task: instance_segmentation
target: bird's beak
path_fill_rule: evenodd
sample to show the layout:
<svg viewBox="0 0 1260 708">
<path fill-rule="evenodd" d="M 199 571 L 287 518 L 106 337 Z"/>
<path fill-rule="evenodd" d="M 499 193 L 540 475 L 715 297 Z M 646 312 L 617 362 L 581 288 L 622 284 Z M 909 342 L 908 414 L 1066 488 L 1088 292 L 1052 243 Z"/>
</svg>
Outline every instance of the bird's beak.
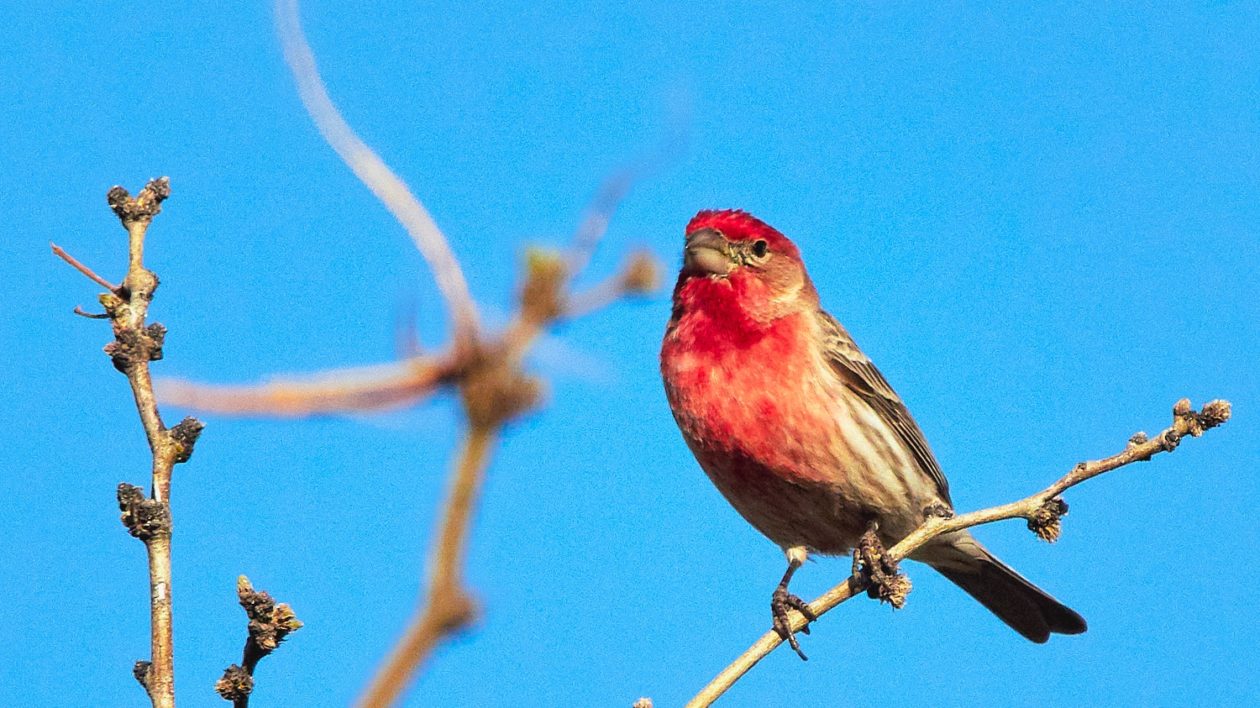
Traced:
<svg viewBox="0 0 1260 708">
<path fill-rule="evenodd" d="M 712 229 L 699 229 L 687 235 L 685 243 L 684 270 L 700 274 L 728 275 L 734 264 L 729 242 L 719 233 Z"/>
</svg>

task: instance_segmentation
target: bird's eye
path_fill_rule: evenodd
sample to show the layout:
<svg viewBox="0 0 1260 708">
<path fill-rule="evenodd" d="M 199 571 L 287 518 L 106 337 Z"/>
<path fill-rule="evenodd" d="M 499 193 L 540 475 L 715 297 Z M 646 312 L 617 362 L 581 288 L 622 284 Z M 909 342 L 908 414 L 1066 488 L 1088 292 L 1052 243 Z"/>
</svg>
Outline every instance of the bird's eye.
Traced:
<svg viewBox="0 0 1260 708">
<path fill-rule="evenodd" d="M 761 240 L 759 239 L 752 244 L 751 250 L 753 255 L 757 258 L 764 258 L 768 252 L 768 244 L 766 240 Z"/>
</svg>

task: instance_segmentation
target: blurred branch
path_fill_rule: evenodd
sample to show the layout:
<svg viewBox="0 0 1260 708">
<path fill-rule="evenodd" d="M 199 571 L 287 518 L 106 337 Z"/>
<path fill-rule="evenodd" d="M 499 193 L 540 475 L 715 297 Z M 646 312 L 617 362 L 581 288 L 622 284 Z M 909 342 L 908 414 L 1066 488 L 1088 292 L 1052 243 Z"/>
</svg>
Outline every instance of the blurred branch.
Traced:
<svg viewBox="0 0 1260 708">
<path fill-rule="evenodd" d="M 361 706 L 386 706 L 398 701 L 417 671 L 439 642 L 468 625 L 474 617 L 475 606 L 462 581 L 462 565 L 477 495 L 493 448 L 505 424 L 535 407 L 540 397 L 540 385 L 520 369 L 524 354 L 539 332 L 562 315 L 561 301 L 569 278 L 561 258 L 545 251 L 535 251 L 528 257 L 526 279 L 519 292 L 517 314 L 499 339 L 477 346 L 454 377 L 454 385 L 458 388 L 470 429 L 456 465 L 437 540 L 430 551 L 431 574 L 424 604 L 360 699 Z"/>
<path fill-rule="evenodd" d="M 567 319 L 574 319 L 590 314 L 623 298 L 628 294 L 643 294 L 655 291 L 661 287 L 660 269 L 653 256 L 644 251 L 631 254 L 621 271 L 613 276 L 582 292 L 572 294 L 564 304 L 562 315 Z"/>
<path fill-rule="evenodd" d="M 1060 518 L 1067 513 L 1067 505 L 1058 497 L 1062 492 L 1092 478 L 1135 462 L 1150 460 L 1156 454 L 1173 451 L 1186 436 L 1198 437 L 1206 431 L 1227 421 L 1231 414 L 1230 403 L 1222 400 L 1211 401 L 1198 412 L 1194 412 L 1188 399 L 1182 399 L 1173 407 L 1173 424 L 1152 439 L 1141 432 L 1132 437 L 1123 451 L 1104 459 L 1079 463 L 1068 473 L 1044 490 L 1018 501 L 961 515 L 945 516 L 926 509 L 927 517 L 921 526 L 892 547 L 873 558 L 865 558 L 869 570 L 872 560 L 885 567 L 892 567 L 937 536 L 1007 519 L 1022 518 L 1039 538 L 1052 542 L 1059 537 L 1061 530 Z M 757 663 L 784 641 L 777 632 L 771 631 L 765 634 L 721 672 L 685 705 L 689 708 L 709 706 Z M 886 598 L 908 591 L 908 580 L 895 573 L 887 580 L 900 588 L 872 587 L 869 572 L 858 572 L 810 603 L 810 609 L 820 617 L 863 590 L 874 596 Z M 793 611 L 791 618 L 792 632 L 800 631 L 807 623 L 800 613 Z"/>
<path fill-rule="evenodd" d="M 583 272 L 606 232 L 613 215 L 632 187 L 645 176 L 682 152 L 687 136 L 690 122 L 689 111 L 679 110 L 684 108 L 683 104 L 678 104 L 669 125 L 656 146 L 650 153 L 613 172 L 601 185 L 595 196 L 586 208 L 566 254 L 566 270 L 575 276 Z"/>
<path fill-rule="evenodd" d="M 478 332 L 478 313 L 459 264 L 435 221 L 406 185 L 367 144 L 363 142 L 344 119 L 332 101 L 319 74 L 315 58 L 301 27 L 297 0 L 277 0 L 275 7 L 277 25 L 285 56 L 306 109 L 327 142 L 364 185 L 368 187 L 404 227 L 431 268 L 437 285 L 448 305 L 457 343 L 474 339 Z"/>
<path fill-rule="evenodd" d="M 377 410 L 413 404 L 444 387 L 458 390 L 469 425 L 467 439 L 452 472 L 451 489 L 431 553 L 429 584 L 420 610 L 363 695 L 362 705 L 389 705 L 403 694 L 418 668 L 444 638 L 467 625 L 474 616 L 474 604 L 463 584 L 462 567 L 477 497 L 490 456 L 505 424 L 537 406 L 542 386 L 521 368 L 526 354 L 541 332 L 560 320 L 583 315 L 625 296 L 644 293 L 659 286 L 658 264 L 647 254 L 634 254 L 617 275 L 576 297 L 569 291 L 573 279 L 585 268 L 616 207 L 646 166 L 623 169 L 604 184 L 565 253 L 538 249 L 529 251 L 515 315 L 500 333 L 483 333 L 460 266 L 428 212 L 400 178 L 351 129 L 332 102 L 318 74 L 315 58 L 301 30 L 297 0 L 276 0 L 275 9 L 281 42 L 304 104 L 329 145 L 403 225 L 430 266 L 451 314 L 454 330 L 445 351 L 424 357 L 413 351 L 414 333 L 407 332 L 406 358 L 393 364 L 326 372 L 313 377 L 281 380 L 258 386 L 213 386 L 183 381 L 164 381 L 161 393 L 170 400 L 196 409 L 239 415 L 304 416 L 324 413 Z M 243 685 L 250 677 L 243 667 L 232 675 Z M 224 675 L 229 691 L 238 685 Z"/>
<path fill-rule="evenodd" d="M 567 266 L 568 272 L 576 274 L 582 272 L 605 234 L 615 211 L 636 181 L 641 168 L 627 167 L 614 172 L 601 186 L 592 202 L 587 207 L 569 249 Z"/>
<path fill-rule="evenodd" d="M 444 383 L 449 382 L 462 365 L 453 357 L 421 357 L 417 356 L 395 363 L 330 371 L 300 379 L 282 379 L 255 386 L 217 386 L 176 379 L 165 379 L 159 382 L 159 390 L 164 399 L 172 404 L 214 413 L 249 416 L 303 417 L 324 414 L 383 410 L 415 404 L 424 399 Z"/>
<path fill-rule="evenodd" d="M 151 660 L 136 662 L 134 673 L 156 707 L 166 708 L 174 705 L 172 594 L 170 490 L 173 466 L 188 460 L 204 425 L 190 417 L 168 430 L 159 415 L 148 363 L 161 358 L 166 329 L 158 323 L 146 325 L 147 311 L 159 282 L 157 276 L 143 266 L 146 231 L 170 193 L 169 180 L 162 178 L 152 180 L 134 198 L 119 185 L 108 191 L 107 201 L 128 233 L 129 266 L 122 285 L 114 286 L 55 245 L 52 251 L 80 272 L 109 290 L 99 298 L 113 329 L 114 341 L 104 348 L 116 369 L 127 376 L 152 455 L 152 490 L 148 497 L 141 488 L 122 482 L 116 492 L 122 520 L 131 535 L 145 542 L 149 570 L 151 633 Z"/>
<path fill-rule="evenodd" d="M 242 663 L 230 665 L 215 685 L 215 690 L 222 698 L 233 702 L 235 708 L 247 708 L 254 686 L 253 674 L 259 661 L 272 652 L 293 632 L 301 628 L 304 624 L 298 620 L 289 605 L 277 602 L 265 591 L 255 591 L 247 577 L 241 574 L 237 582 L 238 599 L 248 618 L 247 629 L 248 634 L 243 650 Z"/>
<path fill-rule="evenodd" d="M 497 427 L 475 426 L 469 432 L 455 469 L 438 537 L 430 552 L 431 563 L 430 576 L 425 605 L 401 638 L 368 687 L 359 703 L 363 706 L 386 706 L 394 704 L 405 691 L 417 669 L 444 637 L 459 631 L 472 622 L 476 613 L 475 603 L 463 586 L 462 566 L 467 547 L 468 530 L 481 482 L 498 434 Z"/>
</svg>

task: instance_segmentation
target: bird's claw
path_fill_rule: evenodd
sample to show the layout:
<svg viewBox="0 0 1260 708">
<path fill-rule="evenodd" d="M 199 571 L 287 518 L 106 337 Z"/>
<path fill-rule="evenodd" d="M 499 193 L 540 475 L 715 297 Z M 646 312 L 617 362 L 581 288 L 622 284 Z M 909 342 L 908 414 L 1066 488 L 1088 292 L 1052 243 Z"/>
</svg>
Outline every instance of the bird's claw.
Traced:
<svg viewBox="0 0 1260 708">
<path fill-rule="evenodd" d="M 807 660 L 792 629 L 789 610 L 796 610 L 806 619 L 806 623 L 799 631 L 805 634 L 810 634 L 809 623 L 816 620 L 817 616 L 807 603 L 797 596 L 789 592 L 786 586 L 781 585 L 773 592 L 771 604 L 773 620 L 773 628 L 783 641 L 786 641 L 802 660 Z"/>
<path fill-rule="evenodd" d="M 897 609 L 903 607 L 911 587 L 910 579 L 899 571 L 897 562 L 889 558 L 876 533 L 877 526 L 873 526 L 861 536 L 853 554 L 853 577 L 861 586 L 865 586 L 868 596 L 890 604 Z"/>
</svg>

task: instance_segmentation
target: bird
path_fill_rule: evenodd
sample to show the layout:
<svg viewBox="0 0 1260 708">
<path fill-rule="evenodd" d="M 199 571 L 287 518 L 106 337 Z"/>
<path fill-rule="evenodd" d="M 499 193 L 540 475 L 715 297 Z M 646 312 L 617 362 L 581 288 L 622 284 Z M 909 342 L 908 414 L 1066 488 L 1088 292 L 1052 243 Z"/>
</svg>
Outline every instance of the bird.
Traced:
<svg viewBox="0 0 1260 708">
<path fill-rule="evenodd" d="M 810 555 L 849 554 L 869 530 L 887 548 L 911 533 L 931 513 L 953 514 L 949 485 L 919 426 L 894 390 L 837 319 L 824 311 L 797 246 L 779 231 L 743 210 L 701 210 L 686 225 L 682 265 L 673 291 L 671 314 L 661 346 L 660 363 L 666 398 L 687 446 L 717 489 L 744 519 L 783 550 L 788 566 L 771 599 L 773 629 L 805 660 L 787 616 L 790 608 L 802 612 L 808 623 L 816 618 L 807 604 L 788 590 L 792 576 Z M 995 557 L 966 530 L 939 536 L 912 553 L 910 559 L 924 562 L 965 591 L 1023 637 L 1041 644 L 1052 634 L 1078 634 L 1086 631 L 1086 620 Z"/>
</svg>

